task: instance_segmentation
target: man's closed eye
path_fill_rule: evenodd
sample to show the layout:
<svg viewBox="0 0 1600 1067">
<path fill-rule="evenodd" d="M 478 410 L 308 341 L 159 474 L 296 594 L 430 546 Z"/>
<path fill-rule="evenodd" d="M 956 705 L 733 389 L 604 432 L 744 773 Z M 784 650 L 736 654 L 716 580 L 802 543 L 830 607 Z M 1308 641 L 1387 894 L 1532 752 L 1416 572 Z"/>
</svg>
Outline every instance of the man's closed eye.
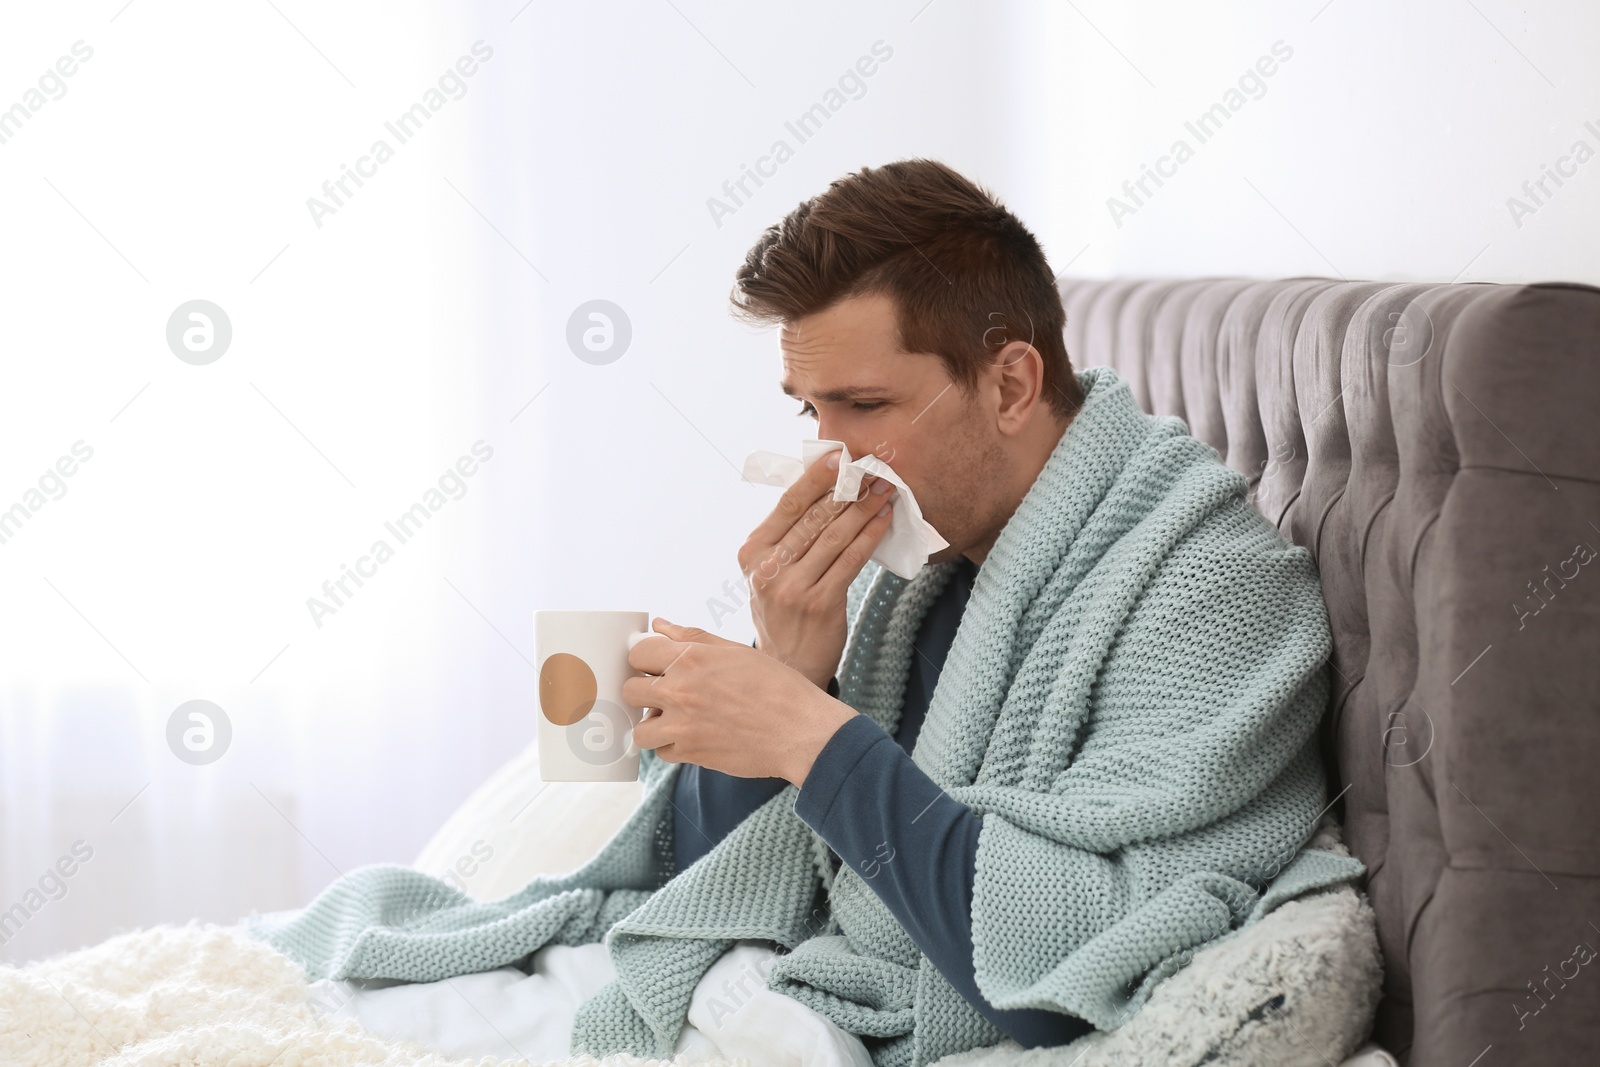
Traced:
<svg viewBox="0 0 1600 1067">
<path fill-rule="evenodd" d="M 884 406 L 884 402 L 864 402 L 858 401 L 851 404 L 854 409 L 860 411 L 873 411 Z M 807 401 L 803 401 L 800 410 L 796 412 L 796 416 L 810 416 L 815 418 L 817 414 L 816 409 Z"/>
</svg>

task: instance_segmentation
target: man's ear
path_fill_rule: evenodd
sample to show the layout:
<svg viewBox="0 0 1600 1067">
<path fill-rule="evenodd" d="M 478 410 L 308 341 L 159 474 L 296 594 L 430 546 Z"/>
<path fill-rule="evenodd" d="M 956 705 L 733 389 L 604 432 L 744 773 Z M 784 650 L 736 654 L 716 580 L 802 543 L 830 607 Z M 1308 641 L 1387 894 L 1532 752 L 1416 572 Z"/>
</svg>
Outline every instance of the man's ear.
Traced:
<svg viewBox="0 0 1600 1067">
<path fill-rule="evenodd" d="M 998 393 L 998 404 L 995 414 L 997 428 L 1002 434 L 1013 435 L 1020 432 L 1027 423 L 1040 399 L 1043 386 L 1043 359 L 1035 347 L 1027 342 L 1017 341 L 1007 344 L 991 357 L 989 373 L 994 374 Z"/>
</svg>

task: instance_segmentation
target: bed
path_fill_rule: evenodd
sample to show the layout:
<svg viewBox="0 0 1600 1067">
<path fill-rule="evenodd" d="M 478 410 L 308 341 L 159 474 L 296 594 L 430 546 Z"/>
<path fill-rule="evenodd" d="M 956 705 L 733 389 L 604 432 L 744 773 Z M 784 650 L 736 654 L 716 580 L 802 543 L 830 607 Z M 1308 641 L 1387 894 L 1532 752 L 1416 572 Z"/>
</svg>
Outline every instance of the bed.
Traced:
<svg viewBox="0 0 1600 1067">
<path fill-rule="evenodd" d="M 1112 365 L 1150 412 L 1178 416 L 1250 483 L 1252 504 L 1317 559 L 1334 634 L 1336 683 L 1321 733 L 1332 796 L 1315 845 L 1350 850 L 1368 866 L 1366 882 L 1294 901 L 1197 955 L 1126 1026 L 1063 1049 L 1027 1051 L 1008 1043 L 946 1059 L 939 1067 L 1024 1067 L 1031 1064 L 1407 1064 L 1414 1067 L 1500 1062 L 1579 1062 L 1600 1038 L 1600 982 L 1579 977 L 1575 945 L 1600 944 L 1594 761 L 1600 749 L 1600 579 L 1584 572 L 1600 537 L 1600 368 L 1600 289 L 1572 284 L 1480 285 L 1215 278 L 1062 282 L 1069 350 L 1077 366 Z M 469 1061 L 369 1032 L 326 1008 L 290 962 L 231 928 L 194 925 L 139 931 L 28 968 L 0 968 L 0 1062 L 260 1064 L 463 1064 Z M 639 783 L 540 783 L 532 748 L 502 766 L 434 835 L 414 864 L 483 900 L 504 897 L 536 875 L 570 871 L 592 855 L 639 801 Z"/>
</svg>

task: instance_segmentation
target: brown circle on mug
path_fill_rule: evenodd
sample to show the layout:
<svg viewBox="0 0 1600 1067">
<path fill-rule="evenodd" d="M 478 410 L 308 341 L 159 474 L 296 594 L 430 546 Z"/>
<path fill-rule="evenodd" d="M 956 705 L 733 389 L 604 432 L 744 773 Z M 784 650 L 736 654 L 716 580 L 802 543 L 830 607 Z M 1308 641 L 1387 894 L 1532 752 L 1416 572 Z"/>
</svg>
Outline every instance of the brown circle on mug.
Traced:
<svg viewBox="0 0 1600 1067">
<path fill-rule="evenodd" d="M 599 693 L 595 674 L 587 662 L 578 656 L 557 651 L 546 658 L 540 668 L 540 709 L 548 720 L 559 726 L 570 726 L 583 720 L 590 712 Z"/>
</svg>

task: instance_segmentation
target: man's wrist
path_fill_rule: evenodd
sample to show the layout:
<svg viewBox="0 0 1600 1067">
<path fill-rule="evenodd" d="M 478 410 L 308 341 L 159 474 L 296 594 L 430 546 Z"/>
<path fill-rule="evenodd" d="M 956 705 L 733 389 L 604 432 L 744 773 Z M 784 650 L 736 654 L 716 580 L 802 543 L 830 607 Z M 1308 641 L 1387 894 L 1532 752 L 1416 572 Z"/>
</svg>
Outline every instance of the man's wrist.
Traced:
<svg viewBox="0 0 1600 1067">
<path fill-rule="evenodd" d="M 836 671 L 830 671 L 829 675 L 821 676 L 802 669 L 801 673 L 819 689 L 828 692 L 830 696 L 837 696 L 837 688 Z M 752 642 L 752 646 L 759 651 L 767 652 L 761 647 L 759 635 Z M 795 666 L 779 657 L 774 657 L 790 666 Z"/>
<path fill-rule="evenodd" d="M 808 702 L 800 717 L 801 727 L 799 731 L 792 766 L 783 776 L 798 788 L 802 786 L 819 754 L 839 728 L 860 713 L 838 700 L 819 691 L 814 700 Z"/>
<path fill-rule="evenodd" d="M 831 696 L 835 696 L 836 671 L 831 670 L 826 674 L 804 672 L 808 680 L 820 690 L 826 692 Z"/>
</svg>

